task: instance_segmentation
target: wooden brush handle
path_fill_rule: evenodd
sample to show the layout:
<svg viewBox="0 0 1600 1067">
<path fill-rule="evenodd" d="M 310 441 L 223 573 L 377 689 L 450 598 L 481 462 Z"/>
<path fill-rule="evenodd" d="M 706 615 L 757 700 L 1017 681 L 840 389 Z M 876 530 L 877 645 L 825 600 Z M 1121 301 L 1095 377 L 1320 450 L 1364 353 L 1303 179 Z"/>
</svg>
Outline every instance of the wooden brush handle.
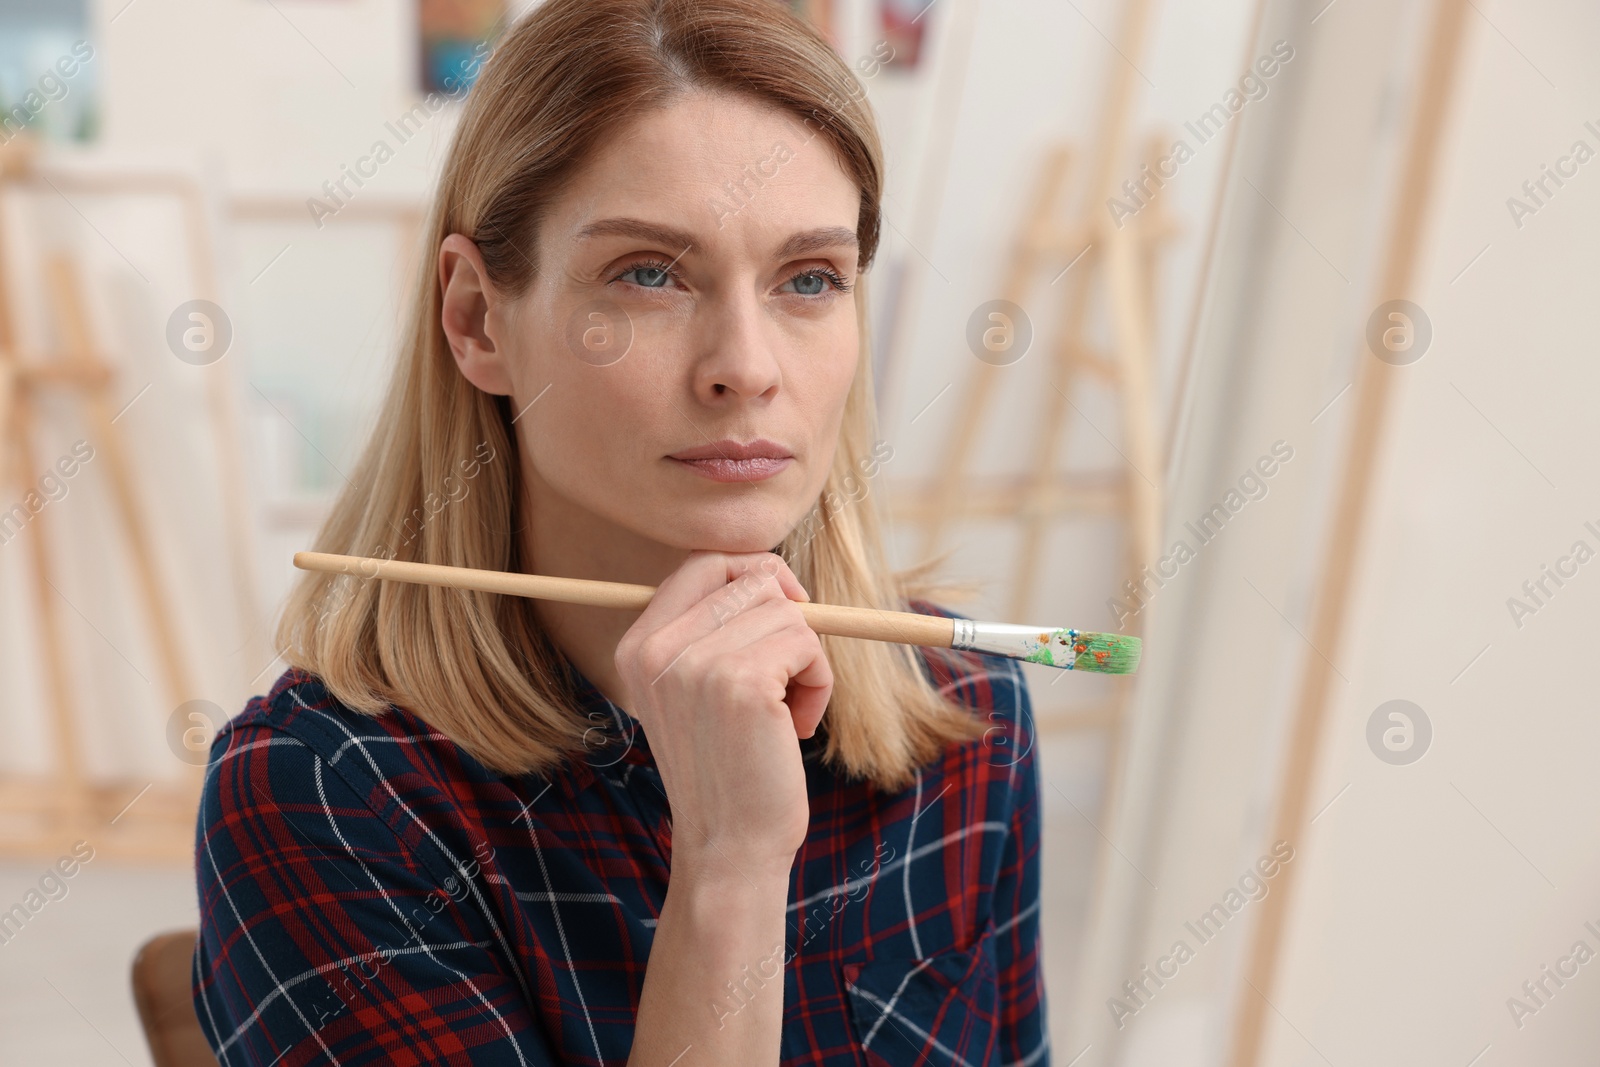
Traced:
<svg viewBox="0 0 1600 1067">
<path fill-rule="evenodd" d="M 657 589 L 651 586 L 477 569 L 366 557 L 302 551 L 294 554 L 293 563 L 300 569 L 496 593 L 584 605 L 642 612 Z M 955 631 L 953 619 L 906 612 L 804 602 L 798 604 L 810 628 L 821 634 L 949 648 Z"/>
</svg>

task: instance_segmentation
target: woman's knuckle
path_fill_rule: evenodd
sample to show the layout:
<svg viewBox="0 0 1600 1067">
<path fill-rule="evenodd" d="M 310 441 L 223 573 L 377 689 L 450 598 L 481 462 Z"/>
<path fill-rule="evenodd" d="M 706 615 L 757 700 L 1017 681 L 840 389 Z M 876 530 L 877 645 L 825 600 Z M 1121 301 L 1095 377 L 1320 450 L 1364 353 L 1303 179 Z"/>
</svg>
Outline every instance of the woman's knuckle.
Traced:
<svg viewBox="0 0 1600 1067">
<path fill-rule="evenodd" d="M 673 660 L 686 675 L 693 677 L 705 677 L 709 669 L 714 668 L 718 657 L 708 657 L 705 649 L 700 644 L 691 644 L 674 654 Z"/>
<path fill-rule="evenodd" d="M 665 640 L 661 635 L 661 631 L 655 631 L 639 640 L 632 658 L 649 676 L 653 677 L 665 668 L 667 651 Z"/>
</svg>

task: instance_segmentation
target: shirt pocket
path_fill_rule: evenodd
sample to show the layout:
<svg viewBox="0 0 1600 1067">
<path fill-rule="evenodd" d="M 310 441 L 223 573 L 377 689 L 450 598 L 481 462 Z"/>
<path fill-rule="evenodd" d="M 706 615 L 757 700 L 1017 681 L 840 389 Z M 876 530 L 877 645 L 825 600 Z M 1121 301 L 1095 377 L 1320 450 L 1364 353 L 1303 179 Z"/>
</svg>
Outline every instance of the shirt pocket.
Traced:
<svg viewBox="0 0 1600 1067">
<path fill-rule="evenodd" d="M 867 1063 L 875 1067 L 912 1067 L 916 1065 L 982 1067 L 989 1064 L 996 1047 L 999 1005 L 997 973 L 992 956 L 992 925 L 971 949 L 938 953 L 923 959 L 881 958 L 842 966 L 853 1026 Z"/>
</svg>

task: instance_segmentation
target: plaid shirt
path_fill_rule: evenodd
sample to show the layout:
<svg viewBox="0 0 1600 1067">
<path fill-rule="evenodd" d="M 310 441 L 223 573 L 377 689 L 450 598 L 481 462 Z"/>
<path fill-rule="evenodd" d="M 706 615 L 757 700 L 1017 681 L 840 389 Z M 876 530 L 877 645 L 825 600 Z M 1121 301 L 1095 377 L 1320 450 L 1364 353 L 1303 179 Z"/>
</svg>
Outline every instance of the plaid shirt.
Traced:
<svg viewBox="0 0 1600 1067">
<path fill-rule="evenodd" d="M 403 708 L 373 718 L 341 706 L 311 674 L 291 669 L 220 731 L 211 748 L 195 839 L 201 925 L 192 981 L 197 1016 L 222 1065 L 318 1064 L 625 1065 L 652 940 L 668 885 L 673 824 L 643 729 L 573 669 L 573 681 L 596 732 L 590 754 L 550 778 L 498 776 Z M 923 650 L 929 678 L 994 724 L 985 740 L 950 747 L 897 795 L 834 774 L 821 764 L 819 738 L 803 739 L 811 827 L 792 867 L 783 958 L 756 961 L 707 1011 L 708 1022 L 735 1012 L 753 996 L 783 996 L 782 1065 L 1050 1065 L 1040 947 L 1040 790 L 1028 694 L 1016 661 L 974 653 Z M 920 600 L 911 606 L 926 614 L 951 614 Z"/>
</svg>

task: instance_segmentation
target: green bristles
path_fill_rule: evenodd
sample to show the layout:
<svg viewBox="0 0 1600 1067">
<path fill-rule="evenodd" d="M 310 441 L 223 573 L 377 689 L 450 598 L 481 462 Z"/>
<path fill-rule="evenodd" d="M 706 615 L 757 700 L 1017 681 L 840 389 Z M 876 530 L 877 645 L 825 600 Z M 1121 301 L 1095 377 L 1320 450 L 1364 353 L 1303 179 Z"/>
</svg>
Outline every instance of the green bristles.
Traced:
<svg viewBox="0 0 1600 1067">
<path fill-rule="evenodd" d="M 1141 655 L 1141 640 L 1136 637 L 1112 633 L 1090 632 L 1080 632 L 1072 648 L 1077 652 L 1071 669 L 1110 674 L 1128 674 L 1136 671 Z"/>
</svg>

